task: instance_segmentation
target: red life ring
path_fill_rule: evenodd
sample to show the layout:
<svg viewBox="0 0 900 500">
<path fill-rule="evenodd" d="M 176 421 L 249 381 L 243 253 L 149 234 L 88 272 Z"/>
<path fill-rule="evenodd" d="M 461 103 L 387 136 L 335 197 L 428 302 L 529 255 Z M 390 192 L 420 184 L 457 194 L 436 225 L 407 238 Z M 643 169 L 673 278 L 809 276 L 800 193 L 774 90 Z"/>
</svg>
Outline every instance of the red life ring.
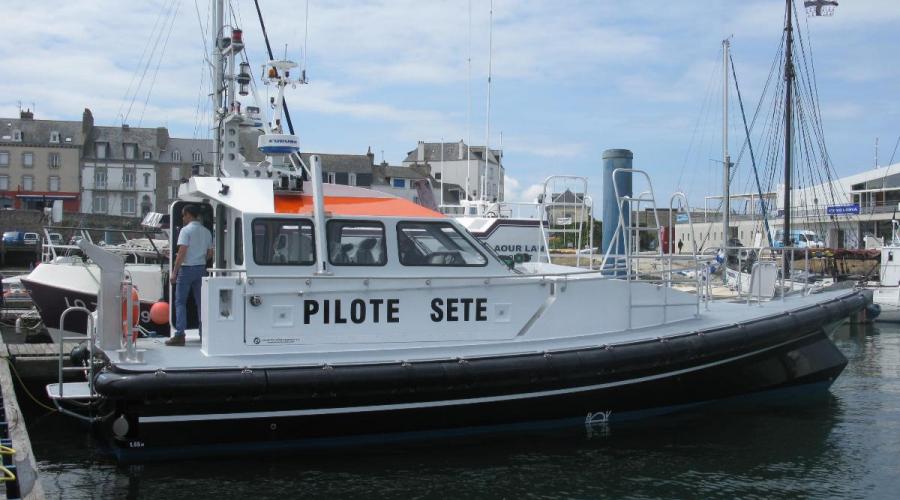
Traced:
<svg viewBox="0 0 900 500">
<path fill-rule="evenodd" d="M 140 316 L 139 295 L 136 287 L 132 286 L 132 328 L 129 327 L 127 319 L 128 309 L 128 302 L 124 286 L 122 293 L 123 297 L 122 302 L 122 330 L 123 338 L 127 338 L 131 330 L 132 340 L 136 340 L 139 331 L 133 327 L 138 325 L 140 320 Z"/>
</svg>

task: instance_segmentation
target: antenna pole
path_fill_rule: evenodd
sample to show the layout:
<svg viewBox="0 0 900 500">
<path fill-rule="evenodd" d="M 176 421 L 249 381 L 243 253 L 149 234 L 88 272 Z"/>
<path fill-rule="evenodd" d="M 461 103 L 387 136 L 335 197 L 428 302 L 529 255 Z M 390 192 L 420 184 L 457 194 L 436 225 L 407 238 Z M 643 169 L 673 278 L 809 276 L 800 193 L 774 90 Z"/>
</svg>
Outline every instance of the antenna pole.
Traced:
<svg viewBox="0 0 900 500">
<path fill-rule="evenodd" d="M 786 0 L 786 25 L 785 29 L 786 43 L 786 52 L 784 72 L 785 86 L 785 127 L 784 154 L 785 158 L 784 175 L 784 209 L 783 244 L 785 248 L 791 247 L 791 218 L 790 214 L 791 202 L 792 129 L 792 101 L 794 80 L 795 76 L 794 71 L 792 48 L 793 41 L 792 30 L 792 0 Z"/>
<path fill-rule="evenodd" d="M 729 78 L 728 74 L 729 62 L 729 53 L 730 43 L 728 39 L 722 41 L 723 47 L 723 165 L 724 169 L 723 190 L 723 247 L 728 245 L 730 226 L 730 169 L 731 165 L 728 144 L 728 102 Z"/>
<path fill-rule="evenodd" d="M 467 98 L 467 111 L 466 166 L 466 193 L 465 200 L 469 199 L 471 192 L 470 182 L 471 170 L 471 41 L 472 9 L 471 0 L 468 1 L 468 45 L 467 68 L 467 84 L 466 88 Z"/>
<path fill-rule="evenodd" d="M 490 148 L 489 149 L 490 131 L 491 90 L 492 76 L 492 28 L 493 6 L 493 0 L 490 1 L 489 23 L 489 60 L 487 86 L 486 130 L 485 149 L 484 157 L 485 167 L 482 173 L 481 191 L 480 196 L 482 201 L 486 201 L 487 174 L 489 166 Z"/>
<path fill-rule="evenodd" d="M 275 60 L 269 40 L 261 11 L 260 9 L 258 0 L 254 0 L 254 2 L 258 16 L 268 55 L 270 60 Z M 290 134 L 294 135 L 294 129 L 286 100 L 282 99 L 282 106 L 285 118 L 287 122 Z M 305 71 L 305 67 L 302 69 Z M 305 80 L 305 75 L 303 75 L 303 76 Z"/>
</svg>

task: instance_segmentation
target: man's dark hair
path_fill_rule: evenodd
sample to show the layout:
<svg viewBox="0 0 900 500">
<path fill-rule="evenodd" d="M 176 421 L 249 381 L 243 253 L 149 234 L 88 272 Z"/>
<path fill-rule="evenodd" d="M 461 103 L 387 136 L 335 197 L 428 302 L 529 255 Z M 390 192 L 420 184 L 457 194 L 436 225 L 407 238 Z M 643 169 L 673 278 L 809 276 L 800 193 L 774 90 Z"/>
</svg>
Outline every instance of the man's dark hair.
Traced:
<svg viewBox="0 0 900 500">
<path fill-rule="evenodd" d="M 190 214 L 194 218 L 199 220 L 200 214 L 200 208 L 196 205 L 187 205 L 182 209 L 182 213 L 186 213 Z"/>
</svg>

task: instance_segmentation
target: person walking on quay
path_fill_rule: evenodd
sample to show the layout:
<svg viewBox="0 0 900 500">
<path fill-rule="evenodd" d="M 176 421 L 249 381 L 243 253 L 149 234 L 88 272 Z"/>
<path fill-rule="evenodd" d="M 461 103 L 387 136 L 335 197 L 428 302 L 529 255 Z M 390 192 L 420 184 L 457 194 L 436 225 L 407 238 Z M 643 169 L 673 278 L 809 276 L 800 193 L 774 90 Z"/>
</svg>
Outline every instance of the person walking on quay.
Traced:
<svg viewBox="0 0 900 500">
<path fill-rule="evenodd" d="M 184 225 L 179 234 L 177 244 L 177 253 L 170 277 L 170 282 L 175 285 L 175 308 L 176 318 L 174 335 L 164 343 L 170 346 L 185 346 L 185 331 L 187 327 L 187 302 L 189 294 L 193 294 L 198 313 L 201 309 L 201 291 L 202 279 L 206 272 L 206 260 L 212 258 L 213 252 L 212 234 L 200 221 L 200 208 L 195 205 L 186 205 L 182 211 Z"/>
<path fill-rule="evenodd" d="M 679 240 L 677 244 L 678 252 L 680 254 L 682 253 L 682 249 L 684 244 L 681 238 L 679 238 Z"/>
</svg>

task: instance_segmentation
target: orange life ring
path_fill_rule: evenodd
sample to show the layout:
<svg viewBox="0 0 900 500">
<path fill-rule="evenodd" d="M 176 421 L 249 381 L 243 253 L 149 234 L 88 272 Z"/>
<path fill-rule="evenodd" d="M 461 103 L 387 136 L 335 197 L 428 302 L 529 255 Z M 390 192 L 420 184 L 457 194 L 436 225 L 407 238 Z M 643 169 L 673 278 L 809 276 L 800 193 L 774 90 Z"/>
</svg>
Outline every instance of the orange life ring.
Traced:
<svg viewBox="0 0 900 500">
<path fill-rule="evenodd" d="M 126 340 L 131 330 L 132 340 L 136 340 L 139 331 L 133 327 L 138 325 L 140 320 L 140 316 L 139 295 L 136 287 L 132 286 L 132 329 L 129 327 L 127 319 L 128 309 L 128 302 L 123 286 L 122 313 L 122 332 L 123 336 Z"/>
</svg>

